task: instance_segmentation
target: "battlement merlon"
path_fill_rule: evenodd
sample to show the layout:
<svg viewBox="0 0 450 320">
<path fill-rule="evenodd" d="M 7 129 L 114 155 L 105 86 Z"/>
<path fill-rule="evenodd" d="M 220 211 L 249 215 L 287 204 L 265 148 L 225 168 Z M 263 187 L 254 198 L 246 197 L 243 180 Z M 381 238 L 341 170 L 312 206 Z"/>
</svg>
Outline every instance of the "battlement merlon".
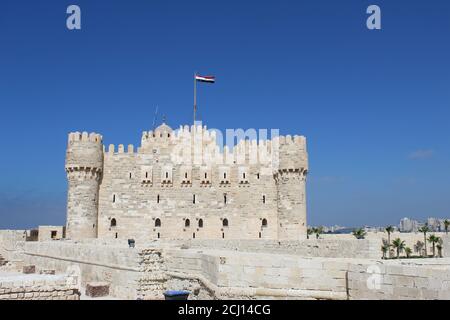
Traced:
<svg viewBox="0 0 450 320">
<path fill-rule="evenodd" d="M 66 153 L 66 171 L 71 169 L 84 168 L 96 169 L 101 171 L 103 167 L 103 147 L 102 136 L 96 133 L 78 132 L 73 132 L 68 134 L 68 143 Z"/>
</svg>

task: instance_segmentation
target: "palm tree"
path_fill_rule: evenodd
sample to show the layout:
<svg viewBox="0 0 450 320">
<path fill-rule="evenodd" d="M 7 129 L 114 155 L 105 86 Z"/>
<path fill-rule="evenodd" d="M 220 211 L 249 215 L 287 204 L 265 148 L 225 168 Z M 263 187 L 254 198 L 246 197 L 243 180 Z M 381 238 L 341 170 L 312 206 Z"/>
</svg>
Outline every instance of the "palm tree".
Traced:
<svg viewBox="0 0 450 320">
<path fill-rule="evenodd" d="M 446 234 L 448 235 L 448 230 L 450 223 L 450 221 L 447 219 L 445 219 L 444 222 L 444 226 Z"/>
<path fill-rule="evenodd" d="M 427 222 L 423 227 L 419 228 L 418 231 L 424 234 L 424 243 L 425 253 L 425 257 L 429 256 L 427 254 L 427 239 L 426 234 L 430 231 L 430 227 L 429 229 Z"/>
<path fill-rule="evenodd" d="M 432 234 L 428 237 L 428 241 L 432 243 L 433 253 L 433 257 L 435 257 L 435 251 L 436 243 L 438 243 L 440 238 Z"/>
<path fill-rule="evenodd" d="M 391 233 L 394 232 L 394 227 L 390 225 L 385 228 L 385 232 L 387 232 L 388 236 L 388 241 L 389 245 L 391 243 L 390 238 Z"/>
<path fill-rule="evenodd" d="M 321 226 L 317 228 L 315 228 L 316 238 L 317 239 L 319 239 L 321 233 L 322 235 L 323 231 L 323 227 Z"/>
<path fill-rule="evenodd" d="M 352 234 L 357 238 L 355 239 L 364 239 L 367 234 L 367 233 L 363 228 L 359 228 L 354 230 L 353 230 Z"/>
<path fill-rule="evenodd" d="M 392 241 L 392 246 L 396 249 L 397 253 L 397 260 L 401 254 L 399 253 L 405 249 L 405 241 L 403 241 L 399 238 L 396 238 L 396 239 Z"/>
<path fill-rule="evenodd" d="M 423 251 L 422 253 L 425 244 L 421 241 L 417 241 L 417 242 L 414 246 L 414 250 L 419 253 L 420 257 L 421 256 L 423 255 Z"/>
<path fill-rule="evenodd" d="M 389 245 L 385 244 L 384 243 L 381 247 L 382 255 L 383 253 L 382 259 L 386 259 L 387 257 L 386 258 L 386 254 L 389 250 Z"/>
<path fill-rule="evenodd" d="M 442 238 L 438 237 L 438 243 L 436 247 L 437 247 L 438 251 L 438 255 L 441 259 L 443 257 L 442 254 L 443 245 L 443 241 Z"/>
<path fill-rule="evenodd" d="M 409 258 L 412 252 L 412 249 L 409 247 L 407 247 L 403 250 L 405 250 L 405 255 L 406 253 L 407 258 Z"/>
<path fill-rule="evenodd" d="M 314 232 L 314 228 L 307 228 L 307 239 L 309 239 L 310 235 L 312 235 Z"/>
</svg>

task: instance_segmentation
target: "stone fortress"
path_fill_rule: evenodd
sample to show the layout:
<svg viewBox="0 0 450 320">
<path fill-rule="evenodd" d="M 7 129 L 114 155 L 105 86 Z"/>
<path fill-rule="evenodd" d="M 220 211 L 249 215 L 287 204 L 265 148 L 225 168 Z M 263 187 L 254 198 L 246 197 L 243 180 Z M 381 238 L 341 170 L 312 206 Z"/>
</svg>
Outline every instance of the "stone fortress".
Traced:
<svg viewBox="0 0 450 320">
<path fill-rule="evenodd" d="M 66 169 L 68 182 L 67 227 L 67 239 L 105 238 L 162 239 L 273 239 L 298 240 L 306 238 L 306 200 L 305 189 L 308 161 L 305 136 L 277 136 L 270 140 L 255 140 L 243 139 L 230 151 L 226 145 L 222 152 L 217 142 L 216 131 L 211 131 L 201 125 L 180 127 L 176 132 L 164 123 L 152 131 L 143 133 L 140 147 L 135 151 L 131 144 L 125 152 L 123 144 L 116 150 L 113 144 L 104 149 L 101 134 L 69 133 L 66 161 Z"/>
</svg>

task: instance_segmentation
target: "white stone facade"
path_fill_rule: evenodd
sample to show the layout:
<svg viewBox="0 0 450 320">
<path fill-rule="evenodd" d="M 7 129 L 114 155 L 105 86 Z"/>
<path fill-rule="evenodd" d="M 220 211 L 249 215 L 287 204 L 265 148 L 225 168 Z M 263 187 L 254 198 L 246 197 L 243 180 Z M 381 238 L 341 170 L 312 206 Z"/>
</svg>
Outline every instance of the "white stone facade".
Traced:
<svg viewBox="0 0 450 320">
<path fill-rule="evenodd" d="M 164 124 L 153 131 L 143 132 L 141 146 L 135 150 L 131 144 L 126 151 L 124 145 L 104 147 L 100 134 L 70 133 L 66 159 L 66 170 L 68 179 L 67 238 L 76 239 L 90 238 L 179 239 L 273 239 L 298 240 L 306 238 L 306 177 L 308 170 L 308 159 L 305 136 L 281 136 L 266 140 L 241 140 L 231 151 L 225 146 L 222 152 L 217 143 L 216 133 L 202 126 L 182 127 L 176 131 Z"/>
</svg>

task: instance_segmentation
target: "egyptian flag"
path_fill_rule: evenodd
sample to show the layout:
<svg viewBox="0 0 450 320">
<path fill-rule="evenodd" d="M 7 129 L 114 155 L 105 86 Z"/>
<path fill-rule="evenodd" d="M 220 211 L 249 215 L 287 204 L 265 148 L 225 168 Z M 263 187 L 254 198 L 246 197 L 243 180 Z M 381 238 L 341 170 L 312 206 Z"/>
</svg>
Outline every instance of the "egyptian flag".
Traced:
<svg viewBox="0 0 450 320">
<path fill-rule="evenodd" d="M 195 80 L 200 82 L 215 83 L 215 76 L 207 76 L 195 75 Z"/>
</svg>

